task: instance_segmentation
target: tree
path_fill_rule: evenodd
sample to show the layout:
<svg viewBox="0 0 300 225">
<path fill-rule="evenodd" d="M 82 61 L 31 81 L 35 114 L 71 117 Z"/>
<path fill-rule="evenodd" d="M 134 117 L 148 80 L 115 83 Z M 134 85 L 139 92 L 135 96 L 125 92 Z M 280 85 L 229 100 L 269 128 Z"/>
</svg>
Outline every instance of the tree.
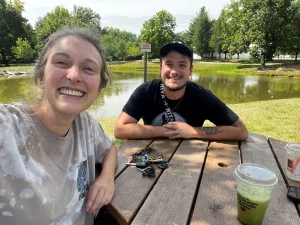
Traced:
<svg viewBox="0 0 300 225">
<path fill-rule="evenodd" d="M 22 15 L 23 7 L 23 3 L 18 0 L 11 1 L 9 2 L 4 0 L 0 0 L 0 53 L 2 57 L 4 64 L 8 66 L 10 61 L 13 57 L 11 49 L 16 43 L 16 42 L 19 37 L 24 38 L 28 37 L 27 32 L 31 27 L 27 25 L 27 21 Z"/>
<path fill-rule="evenodd" d="M 295 56 L 295 64 L 297 64 L 297 55 L 299 54 L 300 50 L 300 0 L 298 0 L 292 4 L 292 19 L 290 23 L 288 24 L 287 25 L 287 34 L 285 37 L 283 45 L 280 49 L 291 54 L 294 54 Z"/>
<path fill-rule="evenodd" d="M 18 38 L 15 46 L 12 47 L 12 51 L 14 55 L 17 59 L 33 59 L 35 55 L 35 51 L 33 49 L 30 45 L 27 39 Z"/>
<path fill-rule="evenodd" d="M 151 44 L 151 56 L 155 58 L 159 57 L 159 49 L 165 44 L 169 42 L 174 40 L 176 36 L 174 32 L 176 24 L 175 19 L 170 13 L 165 10 L 160 10 L 162 11 L 157 12 L 152 18 L 144 22 L 141 32 L 140 38 L 143 43 L 146 43 Z"/>
<path fill-rule="evenodd" d="M 43 45 L 43 44 L 47 37 L 56 31 L 61 27 L 68 26 L 72 26 L 76 25 L 93 29 L 96 32 L 100 34 L 101 29 L 100 24 L 101 19 L 100 15 L 89 8 L 74 5 L 73 11 L 70 13 L 67 9 L 62 6 L 58 6 L 52 11 L 48 13 L 43 17 L 38 19 L 35 25 L 35 30 L 37 41 L 37 49 L 40 49 Z"/>
<path fill-rule="evenodd" d="M 212 29 L 212 33 L 211 38 L 209 42 L 209 46 L 213 51 L 218 53 L 220 59 L 220 55 L 222 52 L 222 45 L 223 41 L 222 36 L 221 24 L 221 20 L 219 19 L 213 23 Z"/>
<path fill-rule="evenodd" d="M 222 47 L 223 51 L 227 53 L 231 56 L 235 54 L 239 54 L 243 52 L 246 52 L 248 47 L 250 43 L 249 43 L 247 35 L 247 31 L 245 30 L 243 25 L 240 21 L 243 16 L 241 9 L 241 2 L 237 1 L 232 1 L 229 5 L 222 10 L 219 20 L 220 22 L 220 36 L 222 40 Z"/>
<path fill-rule="evenodd" d="M 141 55 L 141 51 L 139 49 L 139 44 L 136 35 L 132 33 L 124 31 L 122 31 L 119 29 L 110 27 L 106 27 L 102 33 L 103 33 L 100 38 L 100 41 L 104 49 L 105 53 L 107 59 L 112 60 L 123 60 L 128 56 L 134 56 Z"/>
<path fill-rule="evenodd" d="M 38 20 L 35 25 L 35 30 L 37 41 L 37 45 L 36 47 L 38 51 L 43 45 L 48 36 L 55 32 L 58 28 L 69 25 L 73 24 L 72 21 L 72 17 L 68 10 L 62 6 L 57 6 L 53 11 L 49 12 L 43 17 L 38 19 Z"/>
<path fill-rule="evenodd" d="M 181 41 L 189 45 L 191 45 L 189 33 L 186 29 L 186 31 L 179 32 L 174 35 L 176 35 L 176 39 Z"/>
<path fill-rule="evenodd" d="M 265 60 L 271 60 L 273 55 L 276 50 L 281 44 L 285 36 L 287 31 L 286 26 L 290 22 L 291 10 L 291 4 L 293 0 L 240 0 L 241 4 L 240 9 L 241 11 L 240 16 L 241 14 L 240 22 L 245 32 L 247 32 L 247 36 L 250 43 L 256 45 L 259 49 L 261 53 L 261 66 L 264 67 L 265 65 Z"/>
<path fill-rule="evenodd" d="M 206 54 L 210 54 L 213 50 L 209 47 L 209 43 L 211 36 L 211 21 L 205 8 L 206 7 L 202 7 L 197 15 L 195 19 L 195 33 L 193 34 L 192 45 L 194 48 L 196 53 L 200 55 L 203 60 Z"/>
<path fill-rule="evenodd" d="M 95 12 L 91 9 L 86 7 L 78 6 L 74 5 L 73 8 L 72 14 L 73 18 L 75 24 L 82 26 L 87 27 L 94 30 L 95 32 L 100 33 L 101 31 L 101 18 L 99 14 Z"/>
</svg>

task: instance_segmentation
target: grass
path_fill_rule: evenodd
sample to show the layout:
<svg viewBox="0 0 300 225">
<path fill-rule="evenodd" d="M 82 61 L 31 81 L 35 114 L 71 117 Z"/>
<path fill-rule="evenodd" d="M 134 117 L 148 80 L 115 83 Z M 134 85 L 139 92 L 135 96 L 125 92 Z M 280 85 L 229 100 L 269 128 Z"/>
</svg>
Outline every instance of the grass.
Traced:
<svg viewBox="0 0 300 225">
<path fill-rule="evenodd" d="M 234 60 L 233 64 L 229 60 L 225 61 L 215 61 L 195 61 L 193 71 L 196 72 L 205 72 L 239 74 L 240 74 L 271 76 L 300 77 L 300 65 L 293 64 L 293 61 L 275 61 L 266 64 L 265 68 L 260 68 L 259 64 L 246 61 L 240 61 Z M 144 68 L 144 64 L 140 61 L 135 61 L 133 62 L 116 62 L 108 63 L 109 69 L 113 72 L 143 72 Z M 150 62 L 147 63 L 147 72 L 155 72 L 159 73 L 160 69 L 160 64 L 158 60 Z"/>
<path fill-rule="evenodd" d="M 227 105 L 237 113 L 246 125 L 249 131 L 255 133 L 270 137 L 284 141 L 289 142 L 300 142 L 300 114 L 299 116 L 300 108 L 300 98 L 296 98 L 292 99 L 286 99 L 278 100 L 262 101 L 246 103 Z M 114 138 L 113 132 L 115 124 L 117 118 L 100 118 L 99 121 L 108 135 Z M 117 144 L 121 143 L 121 140 L 115 140 Z M 205 125 L 211 125 L 206 122 Z"/>
</svg>

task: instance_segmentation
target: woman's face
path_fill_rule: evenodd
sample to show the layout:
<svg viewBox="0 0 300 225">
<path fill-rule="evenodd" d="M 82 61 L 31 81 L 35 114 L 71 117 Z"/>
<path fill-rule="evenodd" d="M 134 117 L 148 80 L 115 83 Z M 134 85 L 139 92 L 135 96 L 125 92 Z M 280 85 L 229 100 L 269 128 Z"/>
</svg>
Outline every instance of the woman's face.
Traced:
<svg viewBox="0 0 300 225">
<path fill-rule="evenodd" d="M 54 113 L 57 113 L 74 116 L 90 107 L 95 99 L 100 93 L 100 86 L 101 78 L 100 73 L 102 62 L 100 55 L 97 50 L 92 44 L 85 40 L 74 36 L 66 36 L 57 41 L 47 54 L 47 59 L 43 78 L 41 82 L 41 86 L 44 91 L 44 107 L 46 103 L 47 110 L 53 110 Z"/>
</svg>

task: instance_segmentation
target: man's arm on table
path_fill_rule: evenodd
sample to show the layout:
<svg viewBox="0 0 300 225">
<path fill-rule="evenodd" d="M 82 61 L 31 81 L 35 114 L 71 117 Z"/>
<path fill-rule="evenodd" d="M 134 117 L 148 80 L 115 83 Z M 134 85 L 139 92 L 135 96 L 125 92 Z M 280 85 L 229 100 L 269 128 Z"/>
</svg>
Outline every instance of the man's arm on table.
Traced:
<svg viewBox="0 0 300 225">
<path fill-rule="evenodd" d="M 115 138 L 122 139 L 143 139 L 161 137 L 166 137 L 165 132 L 169 131 L 170 130 L 162 126 L 155 126 L 149 125 L 137 124 L 138 122 L 137 120 L 126 113 L 122 112 L 117 120 L 114 132 Z"/>
<path fill-rule="evenodd" d="M 164 134 L 171 139 L 176 138 L 197 138 L 209 140 L 246 140 L 248 137 L 248 131 L 246 127 L 243 122 L 239 119 L 231 126 L 226 126 L 204 127 L 193 127 L 185 123 L 181 122 L 171 122 L 167 124 L 166 123 L 163 127 L 170 129 L 172 130 L 167 132 Z"/>
</svg>

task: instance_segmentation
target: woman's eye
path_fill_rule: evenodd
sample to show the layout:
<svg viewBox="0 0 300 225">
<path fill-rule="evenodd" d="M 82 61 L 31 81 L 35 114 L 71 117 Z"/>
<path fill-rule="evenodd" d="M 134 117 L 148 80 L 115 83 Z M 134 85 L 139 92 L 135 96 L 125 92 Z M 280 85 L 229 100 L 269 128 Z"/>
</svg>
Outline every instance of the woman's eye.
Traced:
<svg viewBox="0 0 300 225">
<path fill-rule="evenodd" d="M 91 67 L 85 67 L 84 69 L 91 72 L 94 71 Z"/>
<path fill-rule="evenodd" d="M 55 64 L 62 65 L 66 65 L 66 62 L 59 60 L 55 62 L 57 63 Z"/>
</svg>

